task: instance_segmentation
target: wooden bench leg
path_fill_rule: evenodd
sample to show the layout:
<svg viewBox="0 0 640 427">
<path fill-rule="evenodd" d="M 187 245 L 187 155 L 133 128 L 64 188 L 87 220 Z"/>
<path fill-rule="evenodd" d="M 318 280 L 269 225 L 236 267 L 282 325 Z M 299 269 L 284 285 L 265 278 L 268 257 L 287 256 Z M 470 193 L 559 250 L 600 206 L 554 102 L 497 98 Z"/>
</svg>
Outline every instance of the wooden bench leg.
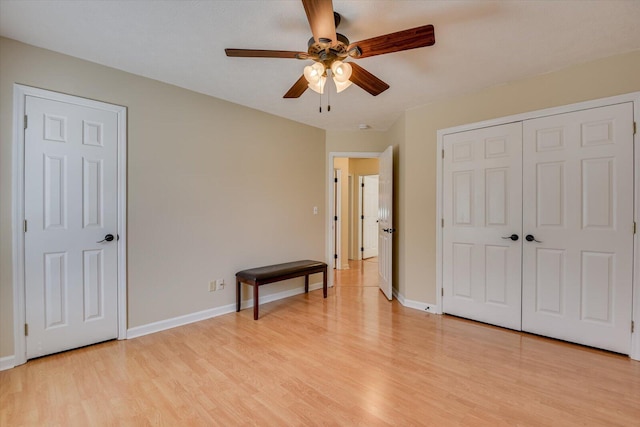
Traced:
<svg viewBox="0 0 640 427">
<path fill-rule="evenodd" d="M 325 267 L 323 274 L 323 297 L 326 298 L 327 298 L 327 270 Z"/>
<path fill-rule="evenodd" d="M 259 285 L 260 284 L 257 283 L 253 284 L 254 305 L 254 320 L 258 320 L 259 312 L 258 305 L 259 307 L 259 293 L 258 288 L 259 290 Z"/>
<path fill-rule="evenodd" d="M 309 275 L 307 275 L 309 274 L 305 275 L 305 293 L 308 293 L 309 289 Z"/>
<path fill-rule="evenodd" d="M 236 280 L 236 292 L 237 310 L 235 311 L 239 312 L 241 307 L 241 282 L 240 280 Z"/>
</svg>

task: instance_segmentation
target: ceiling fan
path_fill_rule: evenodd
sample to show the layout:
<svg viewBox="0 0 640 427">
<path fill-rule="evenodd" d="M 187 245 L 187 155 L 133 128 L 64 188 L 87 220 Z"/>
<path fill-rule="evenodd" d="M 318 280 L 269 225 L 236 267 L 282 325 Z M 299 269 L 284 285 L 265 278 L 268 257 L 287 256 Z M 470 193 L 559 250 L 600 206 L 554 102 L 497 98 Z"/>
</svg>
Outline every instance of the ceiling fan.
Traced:
<svg viewBox="0 0 640 427">
<path fill-rule="evenodd" d="M 334 12 L 331 0 L 302 0 L 313 36 L 309 41 L 307 52 L 300 52 L 276 50 L 236 49 L 225 48 L 226 55 L 230 57 L 253 57 L 313 60 L 313 64 L 305 67 L 303 74 L 284 96 L 284 98 L 299 98 L 308 87 L 322 95 L 328 75 L 332 75 L 338 93 L 354 83 L 375 97 L 388 89 L 389 85 L 353 62 L 344 62 L 347 58 L 356 59 L 434 45 L 435 41 L 434 29 L 433 25 L 426 25 L 380 36 L 352 43 L 342 34 L 335 32 L 342 18 L 338 13 Z"/>
</svg>

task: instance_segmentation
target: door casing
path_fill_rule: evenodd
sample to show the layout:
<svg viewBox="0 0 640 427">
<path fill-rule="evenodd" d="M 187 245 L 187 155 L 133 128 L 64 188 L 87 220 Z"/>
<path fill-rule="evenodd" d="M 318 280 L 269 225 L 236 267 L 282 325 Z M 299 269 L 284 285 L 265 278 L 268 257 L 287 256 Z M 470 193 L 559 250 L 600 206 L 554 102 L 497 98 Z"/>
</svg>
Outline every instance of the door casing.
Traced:
<svg viewBox="0 0 640 427">
<path fill-rule="evenodd" d="M 627 94 L 593 100 L 503 117 L 495 119 L 458 126 L 437 131 L 436 209 L 436 310 L 437 314 L 442 314 L 443 262 L 443 235 L 442 230 L 443 208 L 443 161 L 442 156 L 444 135 L 476 129 L 549 116 L 622 103 L 633 102 L 634 118 L 636 125 L 640 123 L 640 92 L 633 92 Z M 635 325 L 635 330 L 632 334 L 630 357 L 640 361 L 640 233 L 636 232 L 634 236 L 633 298 L 632 320 Z M 640 148 L 640 134 L 636 131 L 634 138 L 634 210 L 633 218 L 636 224 L 640 224 Z"/>
<path fill-rule="evenodd" d="M 381 154 L 380 152 L 330 152 L 328 156 L 326 177 L 327 185 L 326 189 L 327 193 L 327 203 L 326 210 L 327 214 L 326 219 L 326 243 L 325 262 L 329 265 L 333 265 L 334 260 L 333 243 L 333 231 L 332 227 L 335 198 L 334 182 L 333 178 L 334 162 L 335 158 L 379 158 Z M 329 274 L 328 281 L 328 285 L 329 287 L 333 286 L 334 279 L 332 274 Z"/>
<path fill-rule="evenodd" d="M 24 155 L 25 101 L 27 95 L 109 111 L 116 113 L 118 122 L 117 141 L 117 231 L 119 238 L 117 242 L 118 260 L 117 284 L 118 290 L 118 339 L 126 339 L 127 315 L 126 293 L 127 288 L 126 279 L 126 209 L 127 111 L 126 107 L 18 84 L 14 84 L 13 117 L 14 132 L 13 139 L 12 180 L 12 214 L 13 289 L 14 353 L 14 366 L 26 363 L 26 340 L 24 328 L 26 308 L 25 293 L 25 247 L 23 226 L 25 218 L 24 206 L 25 186 L 24 178 L 25 160 Z"/>
</svg>

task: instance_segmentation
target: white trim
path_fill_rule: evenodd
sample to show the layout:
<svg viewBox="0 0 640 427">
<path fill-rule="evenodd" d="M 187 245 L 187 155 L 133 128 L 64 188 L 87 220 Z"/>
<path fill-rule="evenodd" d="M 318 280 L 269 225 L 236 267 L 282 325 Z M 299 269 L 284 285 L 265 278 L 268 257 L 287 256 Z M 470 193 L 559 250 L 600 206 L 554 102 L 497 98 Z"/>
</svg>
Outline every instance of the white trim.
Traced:
<svg viewBox="0 0 640 427">
<path fill-rule="evenodd" d="M 632 334 L 631 340 L 630 357 L 636 360 L 640 360 L 640 231 L 637 230 L 634 239 L 634 248 L 633 289 L 632 319 L 635 326 L 635 330 Z M 634 137 L 634 157 L 635 155 L 634 170 L 635 206 L 634 219 L 636 227 L 640 226 L 640 129 L 636 129 Z M 633 94 L 634 102 L 633 107 L 634 113 L 634 120 L 636 128 L 640 127 L 640 91 Z"/>
<path fill-rule="evenodd" d="M 222 306 L 172 318 L 132 328 L 127 331 L 127 339 L 131 339 L 200 321 L 226 314 L 232 313 L 236 311 L 236 302 Z M 260 305 L 304 293 L 304 286 L 261 297 L 259 297 L 259 303 Z M 241 309 L 249 308 L 253 307 L 253 299 L 249 299 L 241 301 Z M 309 285 L 309 291 L 317 290 L 322 288 L 322 282 Z"/>
<path fill-rule="evenodd" d="M 442 189 L 443 181 L 443 164 L 442 154 L 444 136 L 465 131 L 527 120 L 605 106 L 629 102 L 633 102 L 634 118 L 635 122 L 640 126 L 640 92 L 633 92 L 627 94 L 593 100 L 503 117 L 439 130 L 437 132 L 436 209 L 436 286 L 437 310 L 442 313 L 442 234 L 441 219 L 443 215 Z M 640 361 L 640 232 L 634 236 L 634 258 L 635 262 L 633 274 L 633 307 L 632 318 L 635 324 L 635 331 L 632 335 L 631 340 L 630 358 Z M 640 148 L 640 133 L 634 134 L 634 150 L 635 160 L 634 171 L 635 205 L 634 220 L 640 226 Z"/>
<path fill-rule="evenodd" d="M 357 215 L 358 219 L 358 225 L 357 236 L 358 234 L 357 260 L 363 260 L 363 250 L 362 252 L 363 244 L 363 218 L 362 220 L 363 212 L 363 193 L 364 176 L 359 174 L 358 179 L 358 211 Z"/>
<path fill-rule="evenodd" d="M 127 108 L 125 107 L 18 84 L 14 84 L 13 119 L 14 128 L 13 143 L 13 166 L 12 170 L 13 192 L 12 200 L 13 214 L 13 242 L 12 246 L 13 256 L 13 299 L 14 321 L 14 365 L 26 363 L 26 342 L 24 334 L 25 315 L 24 250 L 24 235 L 23 231 L 24 215 L 24 121 L 26 96 L 38 97 L 116 113 L 118 125 L 118 164 L 117 168 L 118 180 L 118 236 L 118 339 L 126 338 L 127 307 L 126 263 L 126 192 Z"/>
<path fill-rule="evenodd" d="M 334 159 L 337 158 L 379 158 L 381 154 L 380 152 L 329 152 L 328 157 L 326 177 L 327 185 L 327 189 L 326 210 L 327 214 L 326 221 L 326 240 L 325 249 L 326 263 L 329 265 L 334 265 L 333 248 L 332 224 L 333 220 L 334 190 L 333 181 Z M 333 287 L 333 274 L 328 274 L 328 287 Z"/>
<path fill-rule="evenodd" d="M 334 238 L 334 252 L 335 256 L 334 263 L 334 268 L 340 270 L 344 268 L 344 267 L 341 261 L 342 251 L 342 236 L 341 232 L 342 226 L 342 170 L 339 168 L 334 168 L 334 186 L 335 190 L 334 217 L 335 231 Z"/>
<path fill-rule="evenodd" d="M 392 292 L 393 292 L 393 296 L 397 299 L 399 303 L 405 307 L 414 309 L 434 314 L 441 314 L 437 309 L 436 304 L 431 304 L 413 300 L 408 300 L 394 288 Z"/>
<path fill-rule="evenodd" d="M 10 355 L 12 356 L 8 356 L 0 358 L 0 371 L 11 369 L 15 367 L 16 366 L 15 359 L 15 355 Z"/>
<path fill-rule="evenodd" d="M 13 321 L 14 337 L 14 366 L 26 363 L 26 345 L 23 327 L 25 323 L 24 276 L 24 236 L 22 224 L 24 223 L 24 130 L 25 94 L 20 86 L 14 84 L 13 119 L 14 128 L 13 143 L 13 161 L 12 170 L 13 192 L 12 196 L 13 218 L 12 266 L 13 272 L 13 311 L 14 317 Z"/>
</svg>

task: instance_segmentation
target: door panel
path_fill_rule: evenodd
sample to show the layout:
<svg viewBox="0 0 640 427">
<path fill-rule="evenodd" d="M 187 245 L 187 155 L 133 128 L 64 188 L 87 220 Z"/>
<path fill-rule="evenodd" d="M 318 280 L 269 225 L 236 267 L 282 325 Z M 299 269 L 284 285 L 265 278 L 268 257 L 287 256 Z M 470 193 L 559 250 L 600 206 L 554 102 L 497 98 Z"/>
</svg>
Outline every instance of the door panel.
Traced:
<svg viewBox="0 0 640 427">
<path fill-rule="evenodd" d="M 26 96 L 26 111 L 29 126 L 25 131 L 25 216 L 29 227 L 25 235 L 25 285 L 26 321 L 30 329 L 26 341 L 28 359 L 117 337 L 117 250 L 116 241 L 97 243 L 107 234 L 117 235 L 117 113 L 36 97 Z"/>
<path fill-rule="evenodd" d="M 633 166 L 632 103 L 627 103 L 524 121 L 523 178 L 524 235 L 531 234 L 537 241 L 523 242 L 523 299 L 522 328 L 526 331 L 629 354 L 632 288 L 633 236 Z"/>
<path fill-rule="evenodd" d="M 520 330 L 521 280 L 521 226 L 522 216 L 521 193 L 521 143 L 522 128 L 520 123 L 516 123 L 448 135 L 444 139 L 444 225 L 443 238 L 443 312 Z M 507 237 L 513 234 L 520 236 L 516 242 Z"/>
<path fill-rule="evenodd" d="M 392 289 L 392 277 L 393 235 L 394 231 L 393 226 L 393 147 L 389 146 L 380 156 L 379 185 L 379 196 L 378 250 L 379 262 L 378 266 L 379 274 L 379 286 L 387 298 L 391 301 L 393 296 Z"/>
<path fill-rule="evenodd" d="M 363 176 L 364 191 L 363 192 L 363 248 L 362 255 L 363 259 L 374 257 L 378 256 L 378 200 L 379 182 L 378 175 Z"/>
</svg>

